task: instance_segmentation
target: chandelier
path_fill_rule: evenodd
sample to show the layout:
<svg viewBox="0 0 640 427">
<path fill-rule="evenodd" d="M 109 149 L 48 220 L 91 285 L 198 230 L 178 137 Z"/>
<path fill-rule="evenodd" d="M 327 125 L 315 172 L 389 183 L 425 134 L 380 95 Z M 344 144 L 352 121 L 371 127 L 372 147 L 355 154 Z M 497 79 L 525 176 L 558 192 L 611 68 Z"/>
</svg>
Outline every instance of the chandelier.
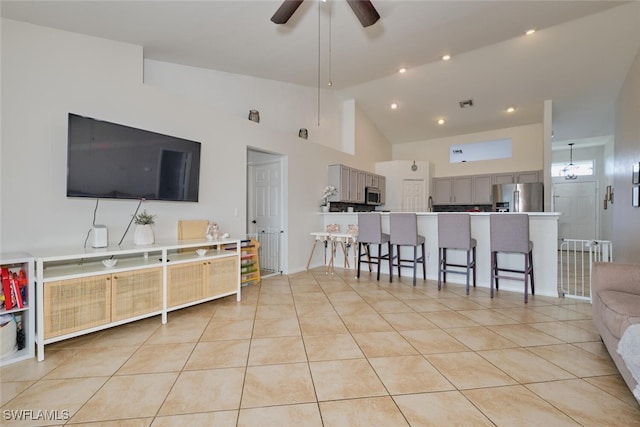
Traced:
<svg viewBox="0 0 640 427">
<path fill-rule="evenodd" d="M 569 143 L 570 149 L 570 161 L 568 165 L 563 168 L 561 172 L 564 176 L 566 180 L 573 180 L 577 179 L 577 173 L 576 175 L 577 167 L 573 164 L 572 157 L 572 151 L 574 143 Z"/>
</svg>

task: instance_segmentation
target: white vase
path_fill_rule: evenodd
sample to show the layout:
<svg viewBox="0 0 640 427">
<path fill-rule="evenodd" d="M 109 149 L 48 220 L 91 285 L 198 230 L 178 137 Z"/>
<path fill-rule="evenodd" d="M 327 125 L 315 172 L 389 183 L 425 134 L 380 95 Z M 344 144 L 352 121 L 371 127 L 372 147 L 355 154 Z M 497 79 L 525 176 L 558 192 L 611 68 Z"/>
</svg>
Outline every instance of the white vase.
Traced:
<svg viewBox="0 0 640 427">
<path fill-rule="evenodd" d="M 322 208 L 322 212 L 329 212 L 329 206 L 326 205 L 321 207 Z"/>
<path fill-rule="evenodd" d="M 149 224 L 138 224 L 135 230 L 134 237 L 134 245 L 149 245 L 153 244 L 155 240 L 152 226 Z"/>
</svg>

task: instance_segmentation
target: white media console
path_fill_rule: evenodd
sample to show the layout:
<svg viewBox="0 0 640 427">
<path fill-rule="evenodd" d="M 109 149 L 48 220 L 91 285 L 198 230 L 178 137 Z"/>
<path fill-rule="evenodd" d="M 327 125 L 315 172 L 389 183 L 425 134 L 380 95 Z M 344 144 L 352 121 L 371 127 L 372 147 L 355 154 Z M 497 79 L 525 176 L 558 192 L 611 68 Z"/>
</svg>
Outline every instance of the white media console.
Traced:
<svg viewBox="0 0 640 427">
<path fill-rule="evenodd" d="M 241 239 L 204 240 L 198 239 L 158 243 L 147 246 L 125 246 L 101 248 L 55 248 L 50 250 L 34 251 L 36 276 L 36 333 L 37 357 L 39 361 L 44 360 L 44 345 L 153 316 L 160 315 L 162 324 L 167 322 L 168 312 L 234 294 L 241 300 Z M 111 259 L 118 260 L 113 267 L 106 267 L 102 261 Z M 199 248 L 207 248 L 207 253 L 201 257 L 195 252 Z"/>
</svg>

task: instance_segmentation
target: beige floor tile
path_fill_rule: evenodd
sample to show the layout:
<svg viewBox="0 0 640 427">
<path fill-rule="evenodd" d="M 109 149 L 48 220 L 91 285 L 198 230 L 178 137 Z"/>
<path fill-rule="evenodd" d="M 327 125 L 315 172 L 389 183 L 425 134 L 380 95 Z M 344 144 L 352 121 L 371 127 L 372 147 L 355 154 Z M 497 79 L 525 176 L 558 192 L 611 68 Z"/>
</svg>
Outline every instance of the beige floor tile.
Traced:
<svg viewBox="0 0 640 427">
<path fill-rule="evenodd" d="M 44 377 L 67 360 L 74 356 L 79 351 L 75 349 L 69 349 L 51 350 L 47 348 L 45 361 L 38 362 L 36 358 L 29 359 L 0 368 L 0 383 L 22 381 L 35 381 Z"/>
<path fill-rule="evenodd" d="M 368 357 L 382 357 L 406 355 L 413 355 L 418 353 L 414 347 L 399 333 L 395 332 L 376 332 L 356 333 L 352 334 L 354 338 L 364 353 Z"/>
<path fill-rule="evenodd" d="M 256 306 L 239 303 L 235 303 L 232 305 L 227 305 L 217 308 L 211 320 L 252 320 L 255 318 Z M 292 303 L 292 300 L 286 301 L 282 299 L 278 301 L 280 304 L 287 303 Z"/>
<path fill-rule="evenodd" d="M 196 344 L 194 343 L 184 343 L 180 344 L 145 345 L 139 348 L 116 373 L 118 375 L 167 372 L 177 372 L 183 369 Z"/>
<path fill-rule="evenodd" d="M 477 327 L 459 328 L 448 329 L 447 333 L 473 350 L 482 350 L 506 348 L 512 348 L 517 346 L 515 343 L 504 337 L 483 326 L 475 326 Z"/>
<path fill-rule="evenodd" d="M 583 378 L 585 381 L 614 396 L 633 407 L 640 409 L 639 403 L 635 398 L 633 394 L 625 382 L 621 375 L 610 375 L 607 376 Z"/>
<path fill-rule="evenodd" d="M 227 340 L 223 341 L 200 342 L 194 348 L 184 368 L 186 370 L 196 370 L 222 368 L 241 367 L 246 366 L 247 359 L 249 351 L 250 340 Z"/>
<path fill-rule="evenodd" d="M 304 336 L 317 335 L 333 335 L 337 334 L 348 333 L 348 330 L 340 317 L 336 315 L 331 316 L 311 317 L 303 317 L 299 318 L 300 328 Z"/>
<path fill-rule="evenodd" d="M 564 342 L 582 342 L 599 341 L 600 337 L 597 333 L 591 332 L 580 327 L 572 325 L 567 322 L 546 322 L 542 323 L 534 323 L 529 325 L 534 328 L 535 328 Z"/>
<path fill-rule="evenodd" d="M 11 426 L 63 424 L 79 410 L 103 385 L 109 379 L 105 377 L 98 377 L 94 378 L 80 378 L 49 380 L 40 380 L 2 407 L 3 411 L 3 426 Z M 16 419 L 7 419 L 4 412 L 13 410 L 41 410 L 58 411 L 59 418 L 64 418 L 55 424 L 43 419 L 27 422 Z"/>
<path fill-rule="evenodd" d="M 568 344 L 534 347 L 528 348 L 532 352 L 578 377 L 588 377 L 595 376 L 610 375 L 618 373 L 611 359 L 604 358 L 572 345 Z"/>
<path fill-rule="evenodd" d="M 316 398 L 313 384 L 307 363 L 255 366 L 247 368 L 245 382 L 242 397 L 241 408 L 247 408 L 315 402 Z"/>
<path fill-rule="evenodd" d="M 368 301 L 371 307 L 380 314 L 385 313 L 402 313 L 413 312 L 414 310 L 403 302 L 398 300 L 394 298 L 393 300 L 386 300 Z"/>
<path fill-rule="evenodd" d="M 252 337 L 254 321 L 252 320 L 212 320 L 208 325 L 202 334 L 201 341 L 210 341 L 236 339 L 249 339 Z"/>
<path fill-rule="evenodd" d="M 318 335 L 304 336 L 304 343 L 309 361 L 339 360 L 344 359 L 364 358 L 364 355 L 355 341 L 350 334 L 337 334 L 335 335 Z"/>
<path fill-rule="evenodd" d="M 625 403 L 583 380 L 570 380 L 530 384 L 526 387 L 548 402 L 552 402 L 556 407 L 579 423 L 586 426 L 640 426 L 640 410 Z"/>
<path fill-rule="evenodd" d="M 258 305 L 255 317 L 257 319 L 268 319 L 288 317 L 296 316 L 295 304 L 267 304 L 265 305 Z"/>
<path fill-rule="evenodd" d="M 239 407 L 244 378 L 244 368 L 217 369 L 182 372 L 175 382 L 157 415 L 173 415 L 226 410 L 237 410 Z"/>
<path fill-rule="evenodd" d="M 610 359 L 610 356 L 604 344 L 601 340 L 590 342 L 580 342 L 572 343 L 573 346 L 577 347 L 592 353 L 605 359 Z"/>
<path fill-rule="evenodd" d="M 521 323 L 528 323 L 543 322 L 554 321 L 555 319 L 540 312 L 536 311 L 532 308 L 524 306 L 526 307 L 521 307 L 499 308 L 493 309 L 498 313 L 502 314 L 515 320 Z"/>
<path fill-rule="evenodd" d="M 276 364 L 303 362 L 307 361 L 304 344 L 301 335 L 294 337 L 283 337 L 252 339 L 248 363 L 249 366 L 259 365 Z M 242 359 L 240 362 L 244 365 L 247 359 Z"/>
<path fill-rule="evenodd" d="M 291 293 L 269 293 L 261 292 L 258 298 L 258 306 L 265 305 L 272 305 L 293 304 L 294 301 Z"/>
<path fill-rule="evenodd" d="M 383 313 L 382 316 L 394 329 L 399 331 L 404 330 L 422 330 L 435 329 L 438 327 L 432 323 L 421 314 L 413 312 L 407 312 L 403 313 Z"/>
<path fill-rule="evenodd" d="M 398 408 L 390 397 L 376 397 L 325 402 L 320 402 L 320 409 L 325 427 L 341 427 L 345 426 L 354 427 L 389 426 L 399 427 L 408 425 Z"/>
<path fill-rule="evenodd" d="M 147 417 L 156 415 L 159 409 L 173 385 L 178 373 L 158 373 L 156 374 L 149 374 L 118 376 L 110 378 L 104 385 L 72 418 L 71 422 L 84 422 Z"/>
<path fill-rule="evenodd" d="M 443 311 L 448 310 L 448 307 L 441 303 L 435 300 L 431 299 L 424 298 L 424 294 L 422 299 L 411 299 L 403 300 L 403 302 L 414 310 L 418 312 L 426 312 Z"/>
<path fill-rule="evenodd" d="M 469 299 L 455 298 L 444 298 L 438 301 L 444 305 L 448 308 L 454 310 L 474 310 L 485 309 L 485 307 Z"/>
<path fill-rule="evenodd" d="M 562 341 L 535 328 L 530 325 L 517 324 L 515 325 L 506 325 L 488 326 L 488 329 L 502 336 L 523 347 L 544 345 L 561 344 Z"/>
<path fill-rule="evenodd" d="M 559 411 L 555 407 L 527 389 L 523 386 L 517 385 L 513 386 L 462 391 L 463 394 L 497 425 L 527 427 L 533 425 L 561 427 L 566 426 L 581 426 L 566 415 Z"/>
<path fill-rule="evenodd" d="M 324 303 L 296 303 L 295 307 L 299 318 L 308 317 L 336 316 L 337 316 L 337 313 L 330 302 Z"/>
<path fill-rule="evenodd" d="M 511 318 L 490 309 L 483 309 L 481 310 L 465 310 L 457 311 L 461 314 L 467 317 L 477 323 L 486 326 L 494 325 L 515 324 L 519 322 Z"/>
<path fill-rule="evenodd" d="M 378 314 L 369 314 L 365 315 L 349 315 L 341 316 L 344 323 L 351 333 L 372 332 L 391 332 L 395 330 L 383 317 Z"/>
<path fill-rule="evenodd" d="M 460 390 L 473 388 L 492 387 L 506 385 L 511 385 L 516 383 L 511 377 L 475 353 L 469 352 L 463 352 L 459 353 L 439 354 L 428 355 L 424 357 L 433 365 L 451 382 Z"/>
<path fill-rule="evenodd" d="M 322 289 L 319 284 L 314 281 L 311 283 L 307 283 L 291 284 L 291 291 L 294 296 L 297 294 L 309 292 L 322 292 Z"/>
<path fill-rule="evenodd" d="M 466 398 L 460 392 L 454 391 L 445 392 L 414 394 L 398 396 L 393 396 L 393 398 L 412 427 L 468 426 L 479 427 L 483 426 L 490 427 L 495 425 L 487 418 Z"/>
<path fill-rule="evenodd" d="M 333 303 L 335 309 L 340 316 L 357 315 L 372 315 L 377 314 L 373 308 L 370 305 L 363 301 L 358 302 L 345 302 Z"/>
<path fill-rule="evenodd" d="M 109 421 L 103 421 L 84 423 L 80 423 L 68 424 L 76 427 L 150 427 L 154 419 L 151 417 L 147 417 L 145 418 L 137 418 L 125 419 Z"/>
<path fill-rule="evenodd" d="M 302 334 L 299 326 L 297 317 L 285 317 L 287 318 L 265 319 L 256 319 L 254 323 L 253 338 L 277 337 L 290 336 L 298 336 Z"/>
<path fill-rule="evenodd" d="M 119 327 L 107 329 L 102 333 L 98 342 L 101 347 L 126 346 L 141 345 L 151 337 L 156 330 L 161 327 L 161 321 L 159 316 L 155 316 L 152 323 L 148 322 L 136 322 L 119 326 Z"/>
<path fill-rule="evenodd" d="M 209 427 L 213 426 L 218 427 L 235 427 L 238 416 L 238 411 L 221 411 L 219 412 L 212 412 L 166 416 L 156 417 L 151 427 Z"/>
<path fill-rule="evenodd" d="M 575 376 L 531 352 L 524 348 L 510 348 L 512 349 L 491 350 L 478 352 L 478 354 L 486 359 L 494 365 L 498 367 L 520 383 L 527 383 L 558 380 L 575 378 Z"/>
<path fill-rule="evenodd" d="M 174 321 L 169 320 L 166 324 L 160 326 L 149 338 L 146 342 L 146 344 L 161 344 L 182 343 L 197 342 L 201 337 L 203 332 L 207 326 L 208 321 L 199 319 L 196 321 L 191 321 L 187 322 L 176 319 L 173 319 Z"/>
<path fill-rule="evenodd" d="M 451 390 L 455 389 L 450 382 L 435 369 L 430 363 L 425 360 L 423 356 L 397 356 L 399 357 L 370 358 L 369 361 L 391 395 Z"/>
<path fill-rule="evenodd" d="M 33 381 L 22 381 L 18 382 L 4 382 L 0 383 L 0 406 L 4 405 L 28 388 L 35 382 Z"/>
<path fill-rule="evenodd" d="M 307 404 L 301 404 L 255 408 L 241 409 L 239 414 L 237 427 L 271 427 L 294 426 L 317 427 L 322 427 L 323 425 L 318 406 L 315 402 Z"/>
<path fill-rule="evenodd" d="M 90 348 L 77 351 L 72 357 L 64 361 L 55 369 L 45 376 L 45 379 L 53 379 L 79 377 L 108 376 L 113 375 L 131 356 L 136 351 L 138 347 L 131 346 L 127 347 L 95 348 Z"/>
<path fill-rule="evenodd" d="M 438 327 L 445 329 L 477 326 L 478 324 L 472 320 L 452 310 L 448 310 L 444 311 L 433 311 L 420 314 Z"/>
<path fill-rule="evenodd" d="M 301 304 L 313 304 L 328 303 L 330 302 L 325 293 L 321 291 L 316 292 L 296 293 L 294 296 L 294 301 L 296 305 Z"/>
<path fill-rule="evenodd" d="M 318 401 L 388 395 L 386 391 L 375 372 L 365 359 L 353 359 L 352 360 L 309 362 Z"/>
<path fill-rule="evenodd" d="M 546 315 L 556 320 L 566 321 L 567 320 L 576 320 L 587 319 L 591 317 L 590 315 L 561 306 L 553 305 L 547 305 L 543 306 L 539 306 L 533 307 L 535 311 Z"/>
<path fill-rule="evenodd" d="M 434 329 L 430 330 L 400 331 L 403 337 L 416 349 L 422 354 L 444 353 L 466 351 L 470 349 L 443 330 Z"/>
</svg>

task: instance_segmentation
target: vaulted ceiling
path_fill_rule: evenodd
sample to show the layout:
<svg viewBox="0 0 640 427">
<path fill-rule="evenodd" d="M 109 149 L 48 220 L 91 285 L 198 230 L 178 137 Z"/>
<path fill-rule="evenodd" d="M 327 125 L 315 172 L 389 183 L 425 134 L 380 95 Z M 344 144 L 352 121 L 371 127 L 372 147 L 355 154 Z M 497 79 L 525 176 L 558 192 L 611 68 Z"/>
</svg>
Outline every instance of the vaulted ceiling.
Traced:
<svg viewBox="0 0 640 427">
<path fill-rule="evenodd" d="M 269 20 L 281 1 L 55 1 L 1 1 L 2 17 L 143 46 L 146 58 L 316 87 L 318 84 L 344 98 L 353 98 L 391 143 L 408 142 L 542 122 L 543 101 L 553 100 L 553 130 L 557 140 L 612 134 L 615 100 L 640 46 L 640 2 L 607 1 L 406 1 L 372 0 L 382 19 L 364 29 L 344 0 L 322 2 L 305 0 L 286 25 L 277 25 Z M 473 99 L 473 107 L 461 109 L 458 102 Z M 526 36 L 524 31 L 534 28 L 536 33 Z M 444 54 L 452 55 L 450 61 L 441 60 Z M 508 106 L 516 107 L 514 113 L 505 112 Z M 402 66 L 408 71 L 397 73 Z"/>
</svg>

